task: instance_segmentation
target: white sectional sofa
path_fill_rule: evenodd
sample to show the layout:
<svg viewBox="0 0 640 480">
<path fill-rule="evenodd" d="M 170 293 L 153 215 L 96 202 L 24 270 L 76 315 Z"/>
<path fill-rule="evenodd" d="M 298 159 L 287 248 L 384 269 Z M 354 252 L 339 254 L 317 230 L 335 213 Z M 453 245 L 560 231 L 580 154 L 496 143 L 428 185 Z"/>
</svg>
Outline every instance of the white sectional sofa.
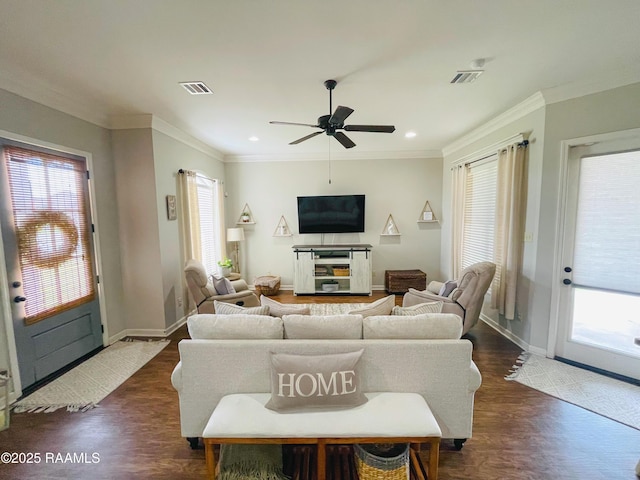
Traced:
<svg viewBox="0 0 640 480">
<path fill-rule="evenodd" d="M 472 343 L 461 338 L 462 323 L 458 315 L 433 313 L 414 316 L 383 316 L 339 315 L 335 316 L 285 315 L 281 318 L 259 315 L 226 315 L 202 314 L 191 316 L 187 322 L 191 338 L 179 342 L 180 361 L 173 371 L 171 381 L 179 395 L 181 432 L 193 444 L 200 437 L 214 409 L 223 396 L 236 393 L 270 393 L 270 353 L 281 353 L 313 355 L 351 352 L 364 349 L 358 365 L 360 382 L 363 392 L 417 392 L 425 398 L 441 429 L 443 438 L 455 439 L 458 449 L 472 434 L 474 395 L 481 383 L 481 375 L 472 359 Z"/>
</svg>

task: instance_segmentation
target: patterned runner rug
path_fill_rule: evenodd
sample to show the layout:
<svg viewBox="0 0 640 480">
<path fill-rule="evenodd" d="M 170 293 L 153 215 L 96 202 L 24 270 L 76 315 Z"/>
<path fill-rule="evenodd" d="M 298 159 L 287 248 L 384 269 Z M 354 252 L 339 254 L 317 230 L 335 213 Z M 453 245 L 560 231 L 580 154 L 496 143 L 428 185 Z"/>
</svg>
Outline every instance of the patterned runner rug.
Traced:
<svg viewBox="0 0 640 480">
<path fill-rule="evenodd" d="M 49 413 L 65 407 L 69 412 L 86 411 L 96 407 L 98 403 L 125 381 L 169 344 L 168 339 L 159 341 L 118 341 L 51 382 L 45 385 L 23 399 L 15 403 L 12 408 L 14 412 Z"/>
<path fill-rule="evenodd" d="M 550 395 L 611 419 L 640 430 L 640 387 L 561 362 L 525 352 L 519 356 L 510 374 L 505 377 L 506 380 L 515 381 Z"/>
</svg>

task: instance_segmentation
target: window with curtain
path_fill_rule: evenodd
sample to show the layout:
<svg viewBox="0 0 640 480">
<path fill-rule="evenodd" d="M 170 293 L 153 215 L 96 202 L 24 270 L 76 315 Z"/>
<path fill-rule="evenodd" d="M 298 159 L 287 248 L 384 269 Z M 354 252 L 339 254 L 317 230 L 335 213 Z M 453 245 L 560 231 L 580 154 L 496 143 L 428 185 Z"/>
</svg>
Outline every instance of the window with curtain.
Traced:
<svg viewBox="0 0 640 480">
<path fill-rule="evenodd" d="M 526 158 L 525 153 L 529 141 L 525 140 L 519 143 L 513 143 L 498 149 L 497 153 L 454 168 L 453 177 L 452 266 L 456 275 L 460 274 L 463 269 L 478 262 L 489 261 L 496 265 L 496 272 L 488 293 L 491 297 L 491 306 L 507 319 L 515 319 L 516 310 L 516 291 L 520 269 L 524 222 L 524 186 L 523 182 Z"/>
<path fill-rule="evenodd" d="M 218 268 L 217 262 L 225 257 L 223 201 L 223 194 L 220 181 L 213 179 L 192 171 L 181 170 L 182 198 L 183 210 L 185 221 L 185 239 L 186 259 L 193 258 L 201 261 L 209 274 L 215 273 Z"/>
</svg>

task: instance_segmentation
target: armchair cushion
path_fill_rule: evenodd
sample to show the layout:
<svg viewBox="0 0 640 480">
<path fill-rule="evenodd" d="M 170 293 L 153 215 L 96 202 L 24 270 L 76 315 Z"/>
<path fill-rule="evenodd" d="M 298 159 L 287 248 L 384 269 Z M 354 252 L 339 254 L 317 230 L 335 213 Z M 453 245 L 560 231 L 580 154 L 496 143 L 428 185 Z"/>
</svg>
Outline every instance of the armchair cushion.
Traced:
<svg viewBox="0 0 640 480">
<path fill-rule="evenodd" d="M 439 296 L 448 297 L 452 293 L 455 288 L 457 288 L 457 282 L 453 280 L 449 280 L 444 283 L 440 289 L 438 293 Z"/>
<path fill-rule="evenodd" d="M 236 293 L 236 291 L 229 278 L 212 275 L 211 277 L 213 284 L 214 288 L 218 295 L 225 295 L 229 294 Z"/>
</svg>

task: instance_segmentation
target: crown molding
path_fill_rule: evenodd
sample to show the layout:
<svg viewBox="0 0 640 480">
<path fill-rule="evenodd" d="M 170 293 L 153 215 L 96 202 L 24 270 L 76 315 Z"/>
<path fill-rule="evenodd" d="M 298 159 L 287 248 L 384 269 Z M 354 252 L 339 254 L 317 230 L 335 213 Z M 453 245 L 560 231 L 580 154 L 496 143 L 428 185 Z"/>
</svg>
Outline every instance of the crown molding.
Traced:
<svg viewBox="0 0 640 480">
<path fill-rule="evenodd" d="M 135 115 L 119 115 L 110 117 L 110 121 L 109 128 L 114 130 L 131 129 L 140 129 L 149 128 L 158 131 L 211 157 L 221 162 L 225 161 L 222 153 L 206 144 L 180 129 L 157 117 L 150 114 L 137 114 Z"/>
<path fill-rule="evenodd" d="M 528 114 L 545 106 L 545 101 L 541 92 L 537 92 L 528 98 L 477 128 L 468 133 L 442 149 L 442 156 L 446 157 L 473 143 L 486 137 L 490 134 L 510 124 Z"/>
<path fill-rule="evenodd" d="M 72 116 L 104 128 L 108 128 L 109 118 L 103 105 L 97 102 L 91 104 L 86 101 L 79 102 L 76 98 L 71 97 L 54 89 L 49 85 L 38 78 L 24 72 L 16 73 L 14 70 L 9 76 L 6 72 L 0 74 L 0 88 L 14 94 L 55 110 Z"/>
<path fill-rule="evenodd" d="M 401 159 L 420 159 L 433 158 L 442 159 L 442 152 L 439 150 L 424 150 L 422 151 L 392 151 L 339 153 L 331 152 L 330 159 L 328 153 L 313 153 L 267 154 L 245 155 L 228 155 L 223 158 L 226 163 L 246 163 L 269 162 L 284 162 L 325 161 L 329 160 L 334 161 L 341 161 L 350 160 L 355 161 Z"/>
<path fill-rule="evenodd" d="M 552 104 L 601 92 L 640 82 L 640 66 L 639 68 L 622 71 L 613 76 L 611 74 L 598 78 L 593 79 L 589 81 L 575 82 L 541 90 L 546 104 Z"/>
</svg>

